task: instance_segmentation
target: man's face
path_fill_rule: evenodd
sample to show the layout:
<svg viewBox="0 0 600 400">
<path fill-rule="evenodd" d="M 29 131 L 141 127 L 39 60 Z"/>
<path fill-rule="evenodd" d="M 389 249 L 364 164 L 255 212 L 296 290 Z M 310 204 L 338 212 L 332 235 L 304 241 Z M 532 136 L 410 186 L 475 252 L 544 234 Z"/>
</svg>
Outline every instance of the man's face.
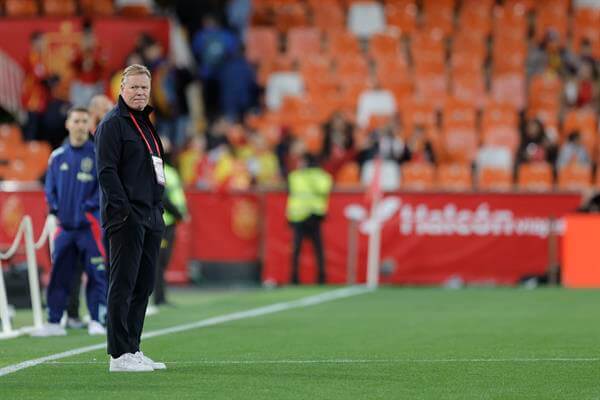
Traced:
<svg viewBox="0 0 600 400">
<path fill-rule="evenodd" d="M 145 74 L 139 74 L 127 76 L 121 86 L 121 91 L 120 93 L 127 105 L 131 108 L 137 110 L 142 110 L 147 106 L 150 95 L 150 78 Z"/>
<path fill-rule="evenodd" d="M 74 147 L 80 147 L 87 141 L 89 133 L 89 123 L 90 121 L 88 112 L 74 111 L 71 112 L 66 121 L 66 127 L 69 133 L 69 140 L 70 144 Z"/>
</svg>

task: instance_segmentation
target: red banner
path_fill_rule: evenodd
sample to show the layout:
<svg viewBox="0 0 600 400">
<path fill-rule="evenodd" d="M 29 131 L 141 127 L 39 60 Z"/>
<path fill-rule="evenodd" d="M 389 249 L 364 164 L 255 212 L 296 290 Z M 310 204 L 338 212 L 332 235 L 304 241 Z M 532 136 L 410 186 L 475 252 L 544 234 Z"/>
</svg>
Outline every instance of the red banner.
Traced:
<svg viewBox="0 0 600 400">
<path fill-rule="evenodd" d="M 44 33 L 46 41 L 47 64 L 51 70 L 57 72 L 64 71 L 74 54 L 74 48 L 79 45 L 83 18 L 39 18 L 31 19 L 5 18 L 0 20 L 0 48 L 23 66 L 30 49 L 30 37 L 33 32 L 38 31 Z M 161 43 L 168 54 L 169 44 L 169 30 L 167 18 L 127 18 L 115 17 L 113 18 L 98 18 L 92 19 L 94 32 L 98 43 L 104 53 L 107 63 L 107 73 L 112 73 L 116 70 L 124 67 L 125 58 L 134 48 L 139 34 L 147 33 Z"/>
<path fill-rule="evenodd" d="M 543 274 L 548 266 L 548 237 L 551 217 L 560 217 L 577 208 L 580 202 L 579 195 L 543 194 L 429 194 L 387 195 L 400 199 L 400 207 L 383 226 L 381 238 L 382 283 L 409 284 L 438 284 L 453 278 L 464 282 L 488 284 L 514 283 L 524 276 Z M 268 194 L 265 203 L 265 254 L 263 266 L 263 280 L 278 283 L 288 283 L 290 274 L 292 232 L 285 219 L 285 194 Z M 323 227 L 328 283 L 343 283 L 347 281 L 348 223 L 343 210 L 350 204 L 364 205 L 363 194 L 334 194 L 330 201 L 330 210 Z M 301 259 L 300 281 L 314 283 L 316 275 L 313 251 L 309 243 L 304 242 Z M 364 282 L 367 252 L 367 236 L 361 233 L 358 248 L 358 282 Z M 556 225 L 559 233 L 563 226 L 559 221 Z"/>
</svg>

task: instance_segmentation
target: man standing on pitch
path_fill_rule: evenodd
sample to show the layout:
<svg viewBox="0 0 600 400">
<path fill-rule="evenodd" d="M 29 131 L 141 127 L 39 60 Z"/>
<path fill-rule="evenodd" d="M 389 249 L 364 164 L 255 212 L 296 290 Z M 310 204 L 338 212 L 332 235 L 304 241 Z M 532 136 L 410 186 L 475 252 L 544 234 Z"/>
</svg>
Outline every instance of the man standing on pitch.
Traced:
<svg viewBox="0 0 600 400">
<path fill-rule="evenodd" d="M 142 65 L 134 64 L 123 70 L 118 105 L 108 113 L 97 128 L 95 139 L 100 196 L 102 226 L 108 238 L 110 259 L 109 266 L 109 284 L 107 308 L 107 340 L 111 372 L 132 372 L 165 369 L 165 364 L 154 362 L 140 351 L 140 342 L 147 304 L 154 285 L 160 244 L 164 227 L 161 203 L 165 182 L 161 143 L 149 118 L 153 108 L 149 106 L 151 75 L 148 69 Z"/>
</svg>

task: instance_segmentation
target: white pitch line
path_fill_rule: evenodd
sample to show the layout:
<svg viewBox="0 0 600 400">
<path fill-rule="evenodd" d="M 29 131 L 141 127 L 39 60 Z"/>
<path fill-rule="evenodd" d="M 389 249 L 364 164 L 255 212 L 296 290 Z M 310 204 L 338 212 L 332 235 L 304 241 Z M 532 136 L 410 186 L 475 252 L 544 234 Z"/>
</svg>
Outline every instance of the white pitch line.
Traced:
<svg viewBox="0 0 600 400">
<path fill-rule="evenodd" d="M 207 360 L 185 361 L 163 361 L 167 364 L 172 365 L 247 365 L 290 364 L 375 364 L 400 364 L 423 363 L 542 363 L 546 362 L 559 363 L 581 363 L 600 362 L 600 358 L 504 358 L 498 359 L 470 358 L 460 359 L 453 358 L 451 359 L 334 359 L 312 360 Z M 106 364 L 106 361 L 75 361 L 71 362 L 67 361 L 51 361 L 44 363 L 47 365 L 79 365 Z"/>
<path fill-rule="evenodd" d="M 142 335 L 142 339 L 147 339 L 206 327 L 238 320 L 256 317 L 288 310 L 307 307 L 323 303 L 334 300 L 371 292 L 373 290 L 360 286 L 355 286 L 331 291 L 291 301 L 278 303 L 253 309 L 223 315 L 191 323 L 179 325 L 169 328 L 152 331 Z M 31 367 L 45 363 L 81 354 L 106 348 L 106 342 L 98 344 L 79 348 L 43 357 L 0 368 L 0 377 Z"/>
</svg>

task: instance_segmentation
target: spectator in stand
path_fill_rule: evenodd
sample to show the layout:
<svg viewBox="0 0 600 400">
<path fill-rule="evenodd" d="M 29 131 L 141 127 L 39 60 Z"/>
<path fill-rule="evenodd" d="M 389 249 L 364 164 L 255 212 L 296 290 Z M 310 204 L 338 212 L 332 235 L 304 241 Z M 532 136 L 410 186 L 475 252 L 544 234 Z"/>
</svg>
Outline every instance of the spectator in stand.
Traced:
<svg viewBox="0 0 600 400">
<path fill-rule="evenodd" d="M 196 187 L 206 189 L 213 187 L 212 175 L 213 177 L 214 164 L 210 162 L 206 149 L 206 138 L 203 134 L 202 136 L 195 136 L 190 139 L 188 144 L 183 151 L 179 154 L 178 161 L 179 169 L 184 187 Z"/>
<path fill-rule="evenodd" d="M 219 87 L 219 71 L 227 57 L 238 52 L 240 44 L 235 35 L 221 26 L 221 25 L 215 16 L 209 14 L 204 16 L 201 30 L 194 35 L 192 42 L 192 49 L 199 66 L 199 76 L 202 82 L 205 110 L 207 117 L 210 121 L 214 120 L 219 113 L 220 98 Z"/>
<path fill-rule="evenodd" d="M 259 187 L 268 186 L 272 186 L 280 183 L 280 177 L 279 166 L 277 158 L 273 151 L 269 149 L 267 141 L 264 136 L 258 133 L 253 133 L 250 137 L 251 154 L 246 157 L 246 162 L 247 168 L 251 175 L 253 184 Z"/>
<path fill-rule="evenodd" d="M 583 166 L 587 166 L 591 163 L 589 155 L 586 148 L 581 141 L 581 135 L 579 131 L 574 131 L 569 133 L 568 137 L 561 147 L 558 155 L 557 164 L 557 168 L 558 170 L 570 164 L 578 164 Z"/>
<path fill-rule="evenodd" d="M 245 114 L 253 107 L 257 105 L 258 86 L 254 69 L 245 58 L 242 48 L 240 48 L 225 59 L 222 66 L 219 70 L 218 78 L 219 86 L 221 112 L 232 121 L 240 121 Z"/>
<path fill-rule="evenodd" d="M 597 77 L 595 74 L 593 63 L 587 61 L 580 64 L 577 75 L 577 89 L 576 106 L 580 108 L 588 108 L 595 110 L 598 105 L 598 88 Z"/>
<path fill-rule="evenodd" d="M 378 155 L 384 160 L 394 161 L 399 164 L 407 160 L 405 149 L 405 144 L 400 135 L 401 126 L 397 118 L 392 118 L 388 123 L 381 127 L 374 130 L 369 136 L 365 148 L 358 152 L 357 159 L 361 167 L 366 162 L 373 159 Z"/>
<path fill-rule="evenodd" d="M 245 34 L 252 11 L 252 0 L 227 0 L 226 12 L 227 20 L 230 27 L 235 30 L 236 34 L 243 40 L 245 38 Z"/>
<path fill-rule="evenodd" d="M 102 93 L 105 91 L 103 82 L 105 61 L 101 48 L 97 45 L 91 22 L 84 22 L 82 38 L 79 49 L 72 63 L 72 67 L 74 72 L 74 79 L 70 87 L 70 101 L 73 106 L 87 106 L 94 95 Z"/>
<path fill-rule="evenodd" d="M 592 43 L 588 38 L 584 38 L 581 42 L 580 49 L 578 57 L 579 65 L 586 62 L 590 63 L 593 66 L 594 76 L 598 77 L 598 62 L 593 52 L 593 48 Z"/>
<path fill-rule="evenodd" d="M 44 60 L 44 53 L 45 43 L 43 33 L 36 31 L 31 34 L 30 39 L 30 50 L 24 65 L 25 79 L 23 83 L 22 98 L 22 105 L 27 114 L 26 122 L 23 128 L 24 140 L 33 140 L 41 138 L 40 132 L 43 116 L 50 100 L 50 90 L 49 86 L 54 78 L 50 74 Z"/>
<path fill-rule="evenodd" d="M 519 166 L 523 163 L 534 162 L 547 162 L 554 166 L 555 163 L 557 150 L 555 144 L 551 142 L 545 132 L 544 127 L 540 120 L 534 118 L 530 118 L 525 123 L 524 127 L 521 131 L 521 141 L 515 159 L 515 176 Z"/>
<path fill-rule="evenodd" d="M 561 44 L 561 39 L 558 33 L 554 30 L 550 29 L 546 33 L 540 43 L 530 52 L 527 64 L 527 73 L 529 77 L 549 70 L 558 74 L 563 77 L 570 72 L 574 71 L 577 61 L 571 52 Z"/>
<path fill-rule="evenodd" d="M 402 159 L 413 162 L 424 162 L 434 164 L 437 162 L 433 145 L 430 139 L 428 138 L 424 127 L 420 125 L 414 126 L 414 128 L 412 133 L 406 142 Z"/>
<path fill-rule="evenodd" d="M 346 163 L 355 160 L 357 153 L 354 146 L 354 127 L 352 123 L 347 120 L 342 112 L 335 112 L 329 120 L 323 125 L 323 142 L 320 157 L 324 170 L 335 177 L 340 168 Z"/>
</svg>

